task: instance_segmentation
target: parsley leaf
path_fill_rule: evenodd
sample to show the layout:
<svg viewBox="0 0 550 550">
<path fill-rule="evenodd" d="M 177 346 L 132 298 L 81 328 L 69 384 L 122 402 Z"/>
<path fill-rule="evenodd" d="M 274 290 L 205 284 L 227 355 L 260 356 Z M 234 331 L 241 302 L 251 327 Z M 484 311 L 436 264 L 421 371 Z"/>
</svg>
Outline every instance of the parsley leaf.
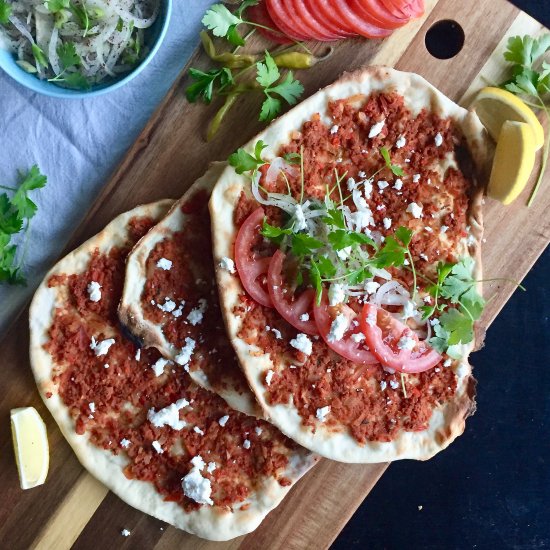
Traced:
<svg viewBox="0 0 550 550">
<path fill-rule="evenodd" d="M 385 161 L 386 167 L 390 169 L 394 175 L 401 177 L 405 174 L 403 169 L 399 166 L 391 163 L 390 155 L 388 149 L 384 147 L 380 147 L 380 153 Z"/>
<path fill-rule="evenodd" d="M 233 14 L 222 4 L 214 4 L 207 11 L 202 20 L 203 25 L 212 31 L 213 35 L 219 37 L 227 37 L 228 33 L 236 28 L 236 26 L 244 22 L 240 17 Z"/>
<path fill-rule="evenodd" d="M 320 248 L 324 245 L 322 242 L 304 233 L 296 233 L 292 235 L 292 244 L 291 248 L 294 255 L 299 257 L 310 254 L 315 250 Z"/>
<path fill-rule="evenodd" d="M 234 83 L 233 75 L 229 68 L 215 69 L 206 72 L 193 68 L 189 68 L 189 75 L 196 81 L 186 89 L 186 96 L 189 102 L 194 103 L 198 98 L 202 98 L 205 103 L 210 103 L 216 86 L 220 91 L 229 85 Z"/>
<path fill-rule="evenodd" d="M 248 171 L 253 171 L 267 163 L 262 158 L 262 152 L 267 146 L 261 139 L 255 144 L 254 155 L 252 155 L 242 148 L 239 148 L 236 152 L 229 156 L 228 161 L 230 165 L 234 167 L 238 175 Z"/>
<path fill-rule="evenodd" d="M 35 165 L 30 170 L 25 178 L 20 185 L 11 201 L 18 211 L 19 218 L 31 219 L 35 215 L 37 208 L 36 204 L 27 196 L 30 191 L 42 188 L 46 185 L 47 179 L 43 174 L 41 174 L 37 166 Z"/>
<path fill-rule="evenodd" d="M 261 86 L 265 88 L 269 88 L 273 84 L 280 78 L 280 73 L 278 68 L 275 62 L 271 56 L 267 51 L 265 57 L 265 63 L 261 62 L 262 61 L 256 63 L 257 71 L 257 75 L 256 79 Z"/>
<path fill-rule="evenodd" d="M 275 226 L 271 225 L 264 219 L 261 231 L 262 236 L 269 239 L 275 243 L 275 244 L 280 245 L 286 235 L 292 235 L 292 229 L 285 229 Z"/>
<path fill-rule="evenodd" d="M 57 13 L 64 9 L 70 9 L 70 0 L 47 0 L 45 3 L 45 7 L 52 13 Z"/>
<path fill-rule="evenodd" d="M 345 219 L 344 215 L 342 211 L 336 208 L 327 208 L 327 215 L 323 219 L 324 222 L 335 227 L 342 229 L 346 229 Z"/>
<path fill-rule="evenodd" d="M 12 10 L 11 6 L 4 0 L 0 0 L 0 24 L 7 25 L 9 22 L 9 18 L 11 14 Z"/>
<path fill-rule="evenodd" d="M 377 268 L 396 267 L 402 266 L 405 262 L 405 258 L 408 253 L 408 246 L 412 238 L 412 230 L 402 227 L 401 227 L 396 230 L 394 236 L 388 236 L 385 241 L 384 245 L 372 259 L 373 263 Z"/>
<path fill-rule="evenodd" d="M 476 281 L 472 276 L 474 261 L 471 257 L 466 257 L 452 267 L 442 282 L 440 292 L 442 296 L 448 299 L 453 303 L 460 303 L 465 302 L 471 305 L 477 309 L 484 306 L 484 300 L 478 293 L 476 289 Z"/>
<path fill-rule="evenodd" d="M 81 64 L 81 60 L 79 56 L 76 51 L 76 48 L 74 43 L 67 42 L 58 46 L 57 51 L 62 68 L 65 69 L 78 66 Z"/>
<path fill-rule="evenodd" d="M 91 86 L 87 79 L 83 75 L 78 72 L 74 72 L 66 75 L 62 80 L 67 86 L 78 89 L 89 89 Z"/>
<path fill-rule="evenodd" d="M 441 315 L 439 319 L 441 325 L 445 331 L 447 336 L 447 345 L 464 344 L 471 342 L 474 336 L 473 327 L 473 321 L 465 313 L 454 308 L 450 308 Z"/>
<path fill-rule="evenodd" d="M 32 48 L 31 46 L 32 52 L 34 57 L 40 66 L 47 67 L 48 63 L 48 60 L 42 49 L 36 44 L 32 44 Z"/>
<path fill-rule="evenodd" d="M 261 121 L 270 121 L 274 119 L 281 110 L 282 103 L 279 99 L 269 96 L 263 101 L 261 109 L 259 119 Z"/>
<path fill-rule="evenodd" d="M 344 229 L 338 229 L 328 234 L 328 240 L 333 249 L 337 251 L 357 244 L 361 245 L 362 244 L 369 245 L 376 248 L 375 242 L 365 234 L 346 230 Z"/>
</svg>

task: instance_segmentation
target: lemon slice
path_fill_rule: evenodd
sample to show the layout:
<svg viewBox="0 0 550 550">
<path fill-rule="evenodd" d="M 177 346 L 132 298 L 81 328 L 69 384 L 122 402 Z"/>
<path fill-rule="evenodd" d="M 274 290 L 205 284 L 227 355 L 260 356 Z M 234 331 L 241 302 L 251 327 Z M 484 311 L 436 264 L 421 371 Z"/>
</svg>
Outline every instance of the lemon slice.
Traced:
<svg viewBox="0 0 550 550">
<path fill-rule="evenodd" d="M 535 138 L 530 125 L 521 122 L 511 121 L 505 121 L 503 125 L 498 139 L 488 189 L 488 196 L 497 199 L 506 205 L 511 203 L 524 189 L 529 179 L 535 163 Z"/>
<path fill-rule="evenodd" d="M 46 427 L 41 417 L 34 407 L 11 409 L 11 424 L 14 450 L 22 490 L 32 488 L 44 483 L 48 472 L 49 462 L 49 451 Z"/>
<path fill-rule="evenodd" d="M 501 129 L 504 122 L 508 120 L 522 122 L 528 124 L 532 129 L 534 136 L 535 150 L 540 149 L 544 143 L 544 131 L 542 126 L 533 111 L 520 99 L 512 93 L 502 89 L 493 87 L 487 87 L 481 90 L 474 101 L 473 106 L 481 121 L 495 141 L 498 141 Z"/>
</svg>

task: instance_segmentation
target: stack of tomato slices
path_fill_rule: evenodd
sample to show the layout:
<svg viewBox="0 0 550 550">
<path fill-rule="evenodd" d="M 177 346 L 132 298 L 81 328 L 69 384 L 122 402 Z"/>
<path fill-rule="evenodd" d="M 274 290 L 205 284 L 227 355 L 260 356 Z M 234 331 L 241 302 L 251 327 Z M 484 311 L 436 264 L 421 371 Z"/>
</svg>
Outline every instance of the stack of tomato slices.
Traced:
<svg viewBox="0 0 550 550">
<path fill-rule="evenodd" d="M 394 30 L 407 24 L 411 19 L 421 17 L 424 12 L 424 0 L 263 0 L 258 4 L 249 8 L 248 15 L 252 21 L 281 33 L 274 32 L 264 29 L 259 29 L 268 39 L 280 43 L 287 43 L 292 40 L 305 41 L 311 40 L 324 41 L 333 41 L 358 35 L 368 38 L 384 38 L 390 35 Z"/>
<path fill-rule="evenodd" d="M 242 224 L 235 243 L 235 263 L 243 286 L 252 299 L 263 306 L 276 309 L 285 320 L 299 331 L 311 336 L 321 336 L 328 346 L 339 355 L 357 364 L 370 365 L 379 364 L 403 373 L 417 373 L 431 369 L 441 361 L 442 357 L 425 342 L 420 340 L 412 329 L 383 309 L 369 303 L 356 307 L 358 311 L 345 304 L 330 306 L 324 293 L 319 305 L 315 299 L 316 293 L 311 287 L 299 292 L 285 283 L 285 274 L 292 273 L 292 258 L 287 259 L 281 249 L 268 256 L 271 251 L 262 251 L 258 245 L 262 240 L 260 232 L 265 214 L 263 208 L 259 206 Z M 341 339 L 335 340 L 329 337 L 333 321 L 339 314 L 344 314 L 349 322 L 347 331 Z M 414 347 L 398 345 L 403 339 L 414 342 Z"/>
</svg>

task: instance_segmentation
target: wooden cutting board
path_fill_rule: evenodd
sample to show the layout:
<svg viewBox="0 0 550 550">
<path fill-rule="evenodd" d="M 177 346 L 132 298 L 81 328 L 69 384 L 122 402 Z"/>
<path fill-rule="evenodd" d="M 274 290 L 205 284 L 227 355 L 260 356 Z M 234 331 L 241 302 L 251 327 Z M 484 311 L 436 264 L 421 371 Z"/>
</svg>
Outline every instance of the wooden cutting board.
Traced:
<svg viewBox="0 0 550 550">
<path fill-rule="evenodd" d="M 329 546 L 389 465 L 346 465 L 324 460 L 296 485 L 281 506 L 269 516 L 255 533 L 227 543 L 210 543 L 181 532 L 127 506 L 84 471 L 37 395 L 28 360 L 28 311 L 24 309 L 0 344 L 2 368 L 0 399 L 0 546 L 7 549 L 42 548 L 61 550 L 72 546 L 77 548 L 202 549 L 321 549 Z M 508 37 L 517 34 L 539 34 L 542 26 L 504 0 L 479 1 L 427 0 L 426 15 L 383 41 L 350 40 L 336 46 L 333 56 L 312 70 L 299 72 L 306 89 L 306 96 L 334 80 L 341 72 L 372 64 L 384 64 L 419 73 L 454 100 L 466 106 L 477 88 L 503 80 L 502 54 Z M 210 161 L 223 159 L 261 129 L 257 119 L 259 103 L 250 98 L 241 101 L 229 117 L 217 139 L 208 145 L 203 140 L 208 122 L 217 106 L 187 105 L 184 94 L 187 79 L 184 71 L 123 161 L 70 241 L 71 248 L 103 228 L 115 215 L 139 204 L 166 197 L 179 197 L 194 180 L 202 174 Z M 486 236 L 482 249 L 486 276 L 521 280 L 548 244 L 550 229 L 550 177 L 549 173 L 533 208 L 524 207 L 527 193 L 507 209 L 488 199 L 485 204 Z M 9 429 L 9 409 L 33 404 L 46 420 L 51 450 L 50 471 L 46 485 L 29 491 L 20 491 Z M 466 39 L 462 51 L 450 60 L 437 60 L 425 50 L 425 34 L 436 21 L 453 19 L 464 28 Z M 513 285 L 492 283 L 484 287 L 489 303 L 481 322 L 486 329 L 514 290 Z M 198 50 L 190 62 L 190 66 L 209 66 L 204 54 Z M 122 528 L 130 529 L 132 535 L 126 539 L 119 534 Z M 327 46 L 318 46 L 315 51 L 322 53 Z"/>
</svg>

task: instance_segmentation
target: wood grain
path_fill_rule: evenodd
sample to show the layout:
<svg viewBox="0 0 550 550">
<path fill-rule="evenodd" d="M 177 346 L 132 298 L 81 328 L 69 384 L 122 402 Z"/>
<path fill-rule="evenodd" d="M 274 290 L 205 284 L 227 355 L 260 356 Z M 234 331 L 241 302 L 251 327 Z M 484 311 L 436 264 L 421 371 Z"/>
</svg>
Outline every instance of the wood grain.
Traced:
<svg viewBox="0 0 550 550">
<path fill-rule="evenodd" d="M 132 548 L 165 550 L 172 548 L 211 550 L 284 548 L 288 549 L 327 548 L 386 469 L 386 464 L 359 466 L 323 461 L 294 487 L 281 506 L 272 512 L 256 532 L 227 543 L 212 543 L 187 535 L 131 508 L 90 477 L 81 467 L 38 397 L 28 362 L 27 312 L 26 308 L 0 343 L 0 355 L 3 360 L 3 374 L 0 384 L 0 485 L 4 489 L 0 509 L 0 547 L 9 549 L 38 548 Z M 479 87 L 502 80 L 504 73 L 502 54 L 508 36 L 516 34 L 537 34 L 543 29 L 538 23 L 503 0 L 480 3 L 476 0 L 428 0 L 425 16 L 382 42 L 351 40 L 338 45 L 330 58 L 314 70 L 300 73 L 307 95 L 330 83 L 342 72 L 370 64 L 386 64 L 421 74 L 454 100 L 467 106 Z M 178 197 L 205 169 L 209 162 L 225 158 L 238 146 L 252 137 L 260 128 L 257 118 L 259 100 L 243 100 L 231 115 L 217 139 L 208 145 L 202 139 L 216 106 L 189 106 L 183 94 L 188 80 L 184 71 L 108 183 L 71 239 L 70 248 L 97 232 L 117 214 L 138 204 L 166 197 Z M 530 210 L 524 206 L 526 195 L 507 208 L 489 199 L 485 204 L 486 236 L 483 252 L 486 277 L 506 277 L 521 280 L 547 245 L 550 238 L 550 194 L 548 176 L 535 204 Z M 30 491 L 20 491 L 14 460 L 9 429 L 9 409 L 24 405 L 35 405 L 47 423 L 51 452 L 50 474 L 45 485 Z M 465 47 L 456 57 L 444 61 L 432 58 L 424 46 L 424 35 L 433 23 L 443 19 L 454 19 L 463 27 L 466 37 Z M 491 299 L 482 321 L 487 328 L 515 289 L 511 284 L 489 283 L 484 293 Z M 197 51 L 189 64 L 200 67 L 209 65 L 202 52 Z M 119 535 L 123 527 L 132 531 L 127 539 Z M 321 54 L 327 46 L 314 46 Z"/>
</svg>

